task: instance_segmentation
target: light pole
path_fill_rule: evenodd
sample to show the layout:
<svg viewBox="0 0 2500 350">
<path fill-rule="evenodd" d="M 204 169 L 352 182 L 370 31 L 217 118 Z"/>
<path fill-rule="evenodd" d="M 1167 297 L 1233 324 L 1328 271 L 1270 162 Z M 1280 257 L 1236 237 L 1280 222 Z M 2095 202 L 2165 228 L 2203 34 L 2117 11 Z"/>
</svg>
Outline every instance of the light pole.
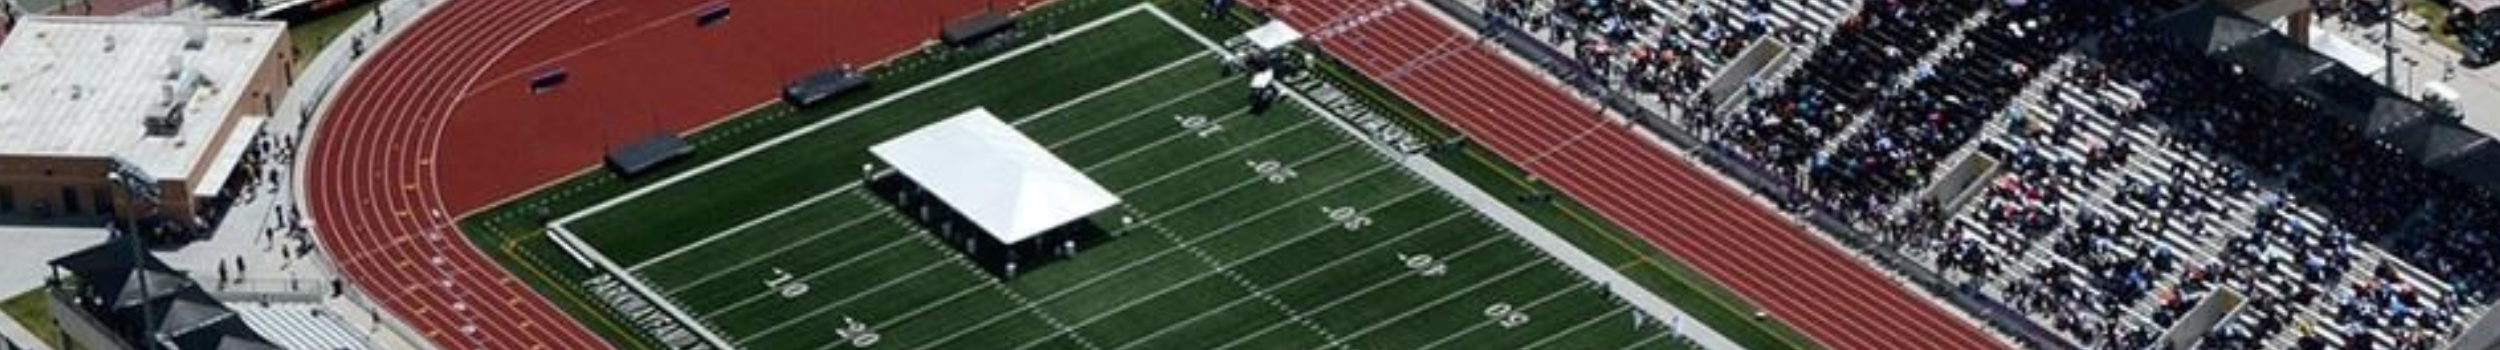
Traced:
<svg viewBox="0 0 2500 350">
<path fill-rule="evenodd" d="M 159 194 L 161 189 L 154 183 L 154 179 L 135 165 L 121 158 L 113 158 L 113 167 L 106 175 L 107 179 L 123 191 L 125 195 L 146 206 L 148 219 L 158 215 Z M 140 327 L 141 333 L 140 345 L 142 349 L 157 349 L 159 344 L 156 340 L 154 332 L 155 322 L 152 311 L 147 310 L 149 302 L 156 292 L 148 286 L 148 277 L 136 278 L 141 294 L 139 304 L 142 316 Z M 134 270 L 143 275 L 151 272 L 146 264 L 145 233 L 138 229 L 139 218 L 134 217 L 124 221 L 131 222 L 114 231 L 124 236 L 129 242 Z M 98 198 L 109 203 L 112 198 Z"/>
</svg>

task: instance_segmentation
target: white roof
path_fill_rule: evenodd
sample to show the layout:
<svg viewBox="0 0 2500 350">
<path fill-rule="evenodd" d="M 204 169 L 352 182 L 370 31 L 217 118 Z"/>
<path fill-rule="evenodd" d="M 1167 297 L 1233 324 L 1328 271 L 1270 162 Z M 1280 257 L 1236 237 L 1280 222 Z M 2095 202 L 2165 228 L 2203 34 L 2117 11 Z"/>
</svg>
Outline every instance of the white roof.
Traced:
<svg viewBox="0 0 2500 350">
<path fill-rule="evenodd" d="M 210 164 L 200 180 L 192 184 L 191 193 L 194 197 L 206 198 L 216 196 L 241 162 L 243 154 L 249 149 L 259 130 L 267 121 L 268 117 L 243 117 L 224 140 L 215 157 L 210 159 Z M 243 176 L 254 176 L 260 174 L 243 174 Z"/>
<path fill-rule="evenodd" d="M 870 147 L 872 153 L 932 193 L 1001 242 L 1015 243 L 1118 204 L 1119 198 L 983 108 L 975 109 Z"/>
<path fill-rule="evenodd" d="M 32 17 L 23 18 L 5 42 L 0 42 L 0 154 L 90 158 L 119 157 L 160 180 L 184 178 L 212 162 L 206 158 L 218 144 L 214 138 L 226 132 L 235 107 L 246 99 L 246 86 L 262 64 L 285 64 L 271 57 L 284 43 L 285 24 L 276 22 L 212 20 L 201 26 L 205 41 L 198 51 L 184 48 L 190 36 L 185 20 L 99 17 Z M 169 100 L 167 87 L 179 85 L 174 62 L 196 73 L 191 94 L 172 98 L 185 101 L 184 119 L 171 137 L 147 136 L 142 121 L 150 111 L 166 108 L 160 102 Z"/>
<path fill-rule="evenodd" d="M 2335 32 L 2313 24 L 2310 30 L 2313 34 L 2307 44 L 2320 53 L 2342 63 L 2354 71 L 2367 75 L 2377 75 L 2389 64 L 2383 56 L 2372 49 L 2361 46 L 2338 35 L 2330 34 Z M 2284 24 L 2277 24 L 2279 28 Z"/>
<path fill-rule="evenodd" d="M 1304 38 L 1302 33 L 1281 21 L 1272 21 L 1243 34 L 1257 47 L 1266 50 L 1273 50 L 1293 43 Z"/>
</svg>

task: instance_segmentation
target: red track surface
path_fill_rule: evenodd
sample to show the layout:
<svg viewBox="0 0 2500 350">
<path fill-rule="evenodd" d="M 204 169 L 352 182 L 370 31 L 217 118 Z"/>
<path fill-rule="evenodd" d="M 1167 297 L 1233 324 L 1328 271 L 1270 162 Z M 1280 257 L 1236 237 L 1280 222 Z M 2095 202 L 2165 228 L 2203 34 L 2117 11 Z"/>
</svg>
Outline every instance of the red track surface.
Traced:
<svg viewBox="0 0 2500 350">
<path fill-rule="evenodd" d="M 448 349 L 598 349 L 611 347 L 481 254 L 457 231 L 451 215 L 468 212 L 596 164 L 608 146 L 654 133 L 687 130 L 771 99 L 782 80 L 834 63 L 865 64 L 910 50 L 935 33 L 944 20 L 986 7 L 984 0 L 857 1 L 753 0 L 736 2 L 729 20 L 710 28 L 696 28 L 690 14 L 707 0 L 464 0 L 447 2 L 372 55 L 342 87 L 320 125 L 306 168 L 309 215 L 317 221 L 323 248 L 361 289 L 436 345 Z M 556 66 L 569 72 L 568 83 L 547 94 L 526 92 L 526 77 Z"/>
<path fill-rule="evenodd" d="M 1858 262 L 1736 190 L 1705 175 L 1704 171 L 1607 119 L 1591 105 L 1508 60 L 1447 21 L 1433 16 L 1427 5 L 1401 0 L 1268 0 L 1270 10 L 1316 36 L 1322 47 L 1384 82 L 1388 87 L 1575 198 L 1739 293 L 1826 347 L 1841 349 L 2000 349 L 2008 346 Z"/>
</svg>

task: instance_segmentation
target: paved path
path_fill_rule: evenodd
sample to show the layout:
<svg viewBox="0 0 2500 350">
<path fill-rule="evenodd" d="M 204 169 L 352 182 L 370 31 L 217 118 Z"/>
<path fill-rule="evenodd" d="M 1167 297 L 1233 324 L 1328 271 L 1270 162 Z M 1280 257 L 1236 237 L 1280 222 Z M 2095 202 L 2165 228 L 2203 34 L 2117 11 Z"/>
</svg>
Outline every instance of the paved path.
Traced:
<svg viewBox="0 0 2500 350">
<path fill-rule="evenodd" d="M 2322 30 L 2314 33 L 2339 37 L 2384 58 L 2381 48 L 2392 43 L 2398 53 L 2387 64 L 2395 69 L 2396 83 L 2389 86 L 2408 96 L 2418 98 L 2428 94 L 2428 83 L 2442 82 L 2460 95 L 2459 110 L 2465 117 L 2465 124 L 2489 132 L 2500 132 L 2500 97 L 2500 79 L 2500 64 L 2479 69 L 2468 68 L 2458 64 L 2462 57 L 2461 53 L 2431 40 L 2423 33 L 2401 28 L 2394 31 L 2394 41 L 2384 40 L 2388 32 L 2379 26 L 2354 26 L 2337 19 L 2323 18 L 2316 22 Z M 2378 77 L 2388 73 L 2382 70 L 2359 73 Z"/>
<path fill-rule="evenodd" d="M 1655 319 L 1667 322 L 1671 331 L 1708 349 L 1734 350 L 1743 349 L 1719 332 L 1693 320 L 1689 314 L 1626 277 L 1609 265 L 1583 251 L 1511 207 L 1497 196 L 1490 194 L 1427 157 L 1405 155 L 1376 143 L 1366 143 L 1371 149 L 1398 160 L 1400 165 L 1444 190 L 1521 238 L 1590 280 L 1606 286 L 1609 292 Z M 1368 135 L 1365 131 L 1332 115 L 1323 119 L 1353 135 Z M 1314 111 L 1329 111 L 1296 91 L 1288 90 L 1292 96 Z"/>
<path fill-rule="evenodd" d="M 22 349 L 31 350 L 52 350 L 50 346 L 41 341 L 30 331 L 11 317 L 0 317 L 0 337 L 4 337 L 10 344 Z"/>
<path fill-rule="evenodd" d="M 0 268 L 0 297 L 12 296 L 41 287 L 51 271 L 47 263 L 53 258 L 100 243 L 106 238 L 106 231 L 97 227 L 60 227 L 0 226 L 0 237 L 7 237 L 9 244 L 0 245 L 0 265 L 8 268 Z M 24 327 L 10 317 L 0 317 L 0 335 L 20 346 L 32 349 L 50 349 Z"/>
</svg>

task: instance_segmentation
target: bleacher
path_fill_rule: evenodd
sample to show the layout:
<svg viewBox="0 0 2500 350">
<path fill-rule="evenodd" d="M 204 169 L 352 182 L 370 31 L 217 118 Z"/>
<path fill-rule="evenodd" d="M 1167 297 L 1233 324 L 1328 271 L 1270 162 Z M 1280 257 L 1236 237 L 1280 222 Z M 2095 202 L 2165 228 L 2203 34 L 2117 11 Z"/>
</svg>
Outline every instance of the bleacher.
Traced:
<svg viewBox="0 0 2500 350">
<path fill-rule="evenodd" d="M 2094 348 L 2135 348 L 2149 343 L 2151 336 L 2217 287 L 2248 294 L 2251 302 L 2203 340 L 2206 348 L 2342 348 L 2350 342 L 2366 342 L 2361 348 L 2421 348 L 2459 330 L 2474 302 L 2448 294 L 2439 279 L 2412 268 L 2362 238 L 2282 187 L 2257 183 L 2246 164 L 2181 139 L 2192 138 L 2145 108 L 2171 108 L 2129 83 L 2148 67 L 2116 68 L 2089 61 L 2070 75 L 2047 75 L 2048 87 L 2016 100 L 2010 126 L 1985 132 L 1975 150 L 2006 160 L 2012 170 L 1970 207 L 1954 212 L 1940 235 L 1902 238 L 1913 243 L 1909 251 L 2033 315 L 2034 319 Z M 2200 75 L 2171 83 L 2218 84 L 2228 80 Z"/>
<path fill-rule="evenodd" d="M 288 303 L 271 304 L 238 302 L 228 304 L 244 322 L 274 342 L 288 349 L 313 350 L 360 350 L 373 348 L 363 331 L 355 330 L 336 315 L 323 311 L 321 305 Z"/>
<path fill-rule="evenodd" d="M 2499 249 L 2500 209 L 2491 201 L 2332 121 L 2291 94 L 2203 56 L 2154 49 L 2163 32 L 2132 26 L 2192 4 L 2187 0 L 1977 2 L 1692 0 L 1575 1 L 1483 0 L 1489 16 L 1526 28 L 1628 91 L 1652 94 L 1703 142 L 1787 178 L 1807 194 L 1802 205 L 1835 214 L 1878 241 L 2027 314 L 2030 320 L 2089 348 L 2142 348 L 2215 290 L 2233 289 L 2248 301 L 2202 338 L 2202 348 L 2430 348 L 2455 335 L 2469 316 L 2489 305 L 2500 260 L 2480 256 Z M 1799 46 L 1800 63 L 1747 84 L 1759 92 L 1725 113 L 1675 105 L 1753 39 L 1765 36 Z M 1984 182 L 1977 199 L 1955 208 L 1913 199 L 1942 166 L 1975 154 L 2000 159 L 2008 171 Z"/>
<path fill-rule="evenodd" d="M 1795 205 L 1831 213 L 1868 235 L 1877 249 L 1894 249 L 2029 315 L 2030 320 L 2089 348 L 2137 348 L 2148 345 L 2192 307 L 2220 288 L 2239 292 L 2247 301 L 2201 338 L 2203 348 L 2430 348 L 2459 332 L 2467 318 L 2490 305 L 2500 260 L 2482 256 L 2500 249 L 2500 203 L 2324 116 L 2348 111 L 2309 107 L 2313 92 L 2293 93 L 2215 59 L 2161 49 L 2165 31 L 2136 25 L 2197 4 L 2187 0 L 1969 2 L 1710 0 L 1467 0 L 1592 67 L 1615 87 L 1648 95 L 1704 143 L 1787 179 L 1806 195 Z M 1745 84 L 1754 91 L 1729 112 L 1680 104 L 1754 38 L 1772 38 L 1796 47 L 1800 62 Z M 1979 155 L 2001 160 L 2007 172 L 1983 182 L 1976 199 L 1952 208 L 1911 194 L 1934 181 L 1941 166 Z"/>
<path fill-rule="evenodd" d="M 1593 68 L 1617 89 L 1663 101 L 1682 101 L 1755 39 L 1774 35 L 1793 47 L 1810 43 L 1846 16 L 1853 6 L 1846 0 L 1612 0 L 1591 2 L 1544 0 L 1488 0 L 1479 5 L 1496 19 L 1524 29 Z"/>
</svg>

